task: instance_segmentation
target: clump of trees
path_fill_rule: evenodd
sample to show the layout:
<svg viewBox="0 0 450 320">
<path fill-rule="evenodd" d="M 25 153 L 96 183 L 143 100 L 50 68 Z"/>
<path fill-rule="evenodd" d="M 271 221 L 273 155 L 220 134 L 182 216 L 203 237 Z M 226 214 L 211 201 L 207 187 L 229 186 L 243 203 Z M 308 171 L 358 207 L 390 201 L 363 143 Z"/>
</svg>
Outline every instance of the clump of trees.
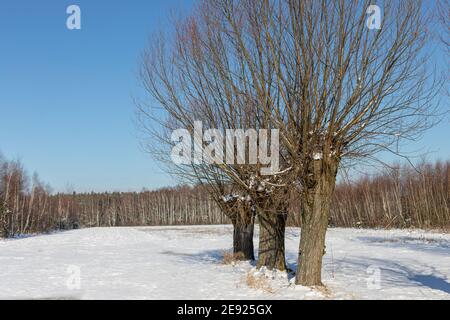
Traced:
<svg viewBox="0 0 450 320">
<path fill-rule="evenodd" d="M 383 16 L 378 29 L 369 28 L 367 11 L 371 1 L 280 1 L 220 0 L 216 1 L 200 1 L 193 14 L 176 22 L 174 33 L 153 38 L 148 50 L 143 54 L 141 80 L 151 99 L 138 102 L 138 116 L 144 132 L 152 138 L 150 151 L 164 162 L 169 170 L 189 182 L 207 185 L 224 197 L 224 186 L 237 190 L 239 197 L 249 201 L 261 228 L 258 265 L 284 270 L 284 230 L 287 217 L 288 201 L 295 192 L 300 203 L 301 236 L 295 283 L 310 286 L 321 285 L 322 257 L 325 251 L 325 235 L 330 220 L 337 175 L 344 168 L 368 160 L 375 160 L 382 151 L 404 156 L 400 148 L 402 140 L 417 140 L 425 130 L 434 125 L 439 110 L 435 98 L 443 83 L 432 75 L 427 63 L 426 44 L 430 37 L 427 31 L 428 19 L 421 1 L 387 1 L 380 3 Z M 168 158 L 173 143 L 169 133 L 178 128 L 187 129 L 193 136 L 197 120 L 202 120 L 206 129 L 279 129 L 280 170 L 268 176 L 258 174 L 264 165 L 216 162 L 206 165 L 196 162 L 186 165 L 173 165 Z M 201 141 L 201 150 L 213 142 L 210 137 Z M 151 109 L 158 106 L 158 114 Z M 255 155 L 245 154 L 248 159 Z"/>
<path fill-rule="evenodd" d="M 52 220 L 49 216 L 47 210 L 47 199 L 50 191 L 48 186 L 42 183 L 39 179 L 37 175 L 34 175 L 31 182 L 22 165 L 19 161 L 10 161 L 0 158 L 0 236 L 5 237 L 26 233 L 32 230 L 45 230 L 51 228 Z"/>
<path fill-rule="evenodd" d="M 414 227 L 423 228 L 448 228 L 450 224 L 450 162 L 440 162 L 433 163 L 422 163 L 416 166 L 416 170 L 406 165 L 386 168 L 381 172 L 371 176 L 363 176 L 355 181 L 342 181 L 337 187 L 333 199 L 331 224 L 344 227 L 373 227 L 396 228 Z"/>
<path fill-rule="evenodd" d="M 230 223 L 227 218 L 201 185 L 196 187 L 182 186 L 149 191 L 118 193 L 52 193 L 51 188 L 39 180 L 36 174 L 31 180 L 19 161 L 7 161 L 3 159 L 0 163 L 0 237 L 5 238 L 25 234 L 42 233 L 57 230 L 65 230 L 86 227 L 141 226 L 164 225 L 217 224 Z"/>
</svg>

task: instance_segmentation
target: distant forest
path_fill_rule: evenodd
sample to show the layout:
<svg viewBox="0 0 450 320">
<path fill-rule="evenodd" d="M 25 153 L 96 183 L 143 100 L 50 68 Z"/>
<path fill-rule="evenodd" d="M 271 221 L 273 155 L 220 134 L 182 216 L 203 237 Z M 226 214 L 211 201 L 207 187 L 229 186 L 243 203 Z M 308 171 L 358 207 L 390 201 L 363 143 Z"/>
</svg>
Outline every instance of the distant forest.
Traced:
<svg viewBox="0 0 450 320">
<path fill-rule="evenodd" d="M 0 157 L 0 237 L 12 237 L 20 235 L 90 227 L 135 226 L 214 224 L 226 224 L 230 222 L 206 191 L 207 186 L 181 186 L 150 191 L 134 192 L 53 194 L 49 186 L 41 182 L 36 174 L 30 178 L 20 161 L 8 161 Z M 448 229 L 450 225 L 450 161 L 444 162 L 424 163 L 415 170 L 407 166 L 387 169 L 374 176 L 364 176 L 353 182 L 340 182 L 336 187 L 329 225 L 334 227 L 427 228 Z M 288 210 L 288 226 L 300 226 L 299 199 L 291 198 Z"/>
</svg>

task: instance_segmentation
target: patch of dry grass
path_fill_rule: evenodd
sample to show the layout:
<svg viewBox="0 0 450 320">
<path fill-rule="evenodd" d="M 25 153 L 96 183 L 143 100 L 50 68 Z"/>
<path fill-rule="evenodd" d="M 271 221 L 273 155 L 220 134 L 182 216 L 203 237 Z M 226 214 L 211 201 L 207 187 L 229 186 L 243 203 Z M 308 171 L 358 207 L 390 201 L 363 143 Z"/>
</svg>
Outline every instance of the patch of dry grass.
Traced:
<svg viewBox="0 0 450 320">
<path fill-rule="evenodd" d="M 247 273 L 245 280 L 246 285 L 251 288 L 263 291 L 267 293 L 271 293 L 271 294 L 275 293 L 275 290 L 270 286 L 269 281 L 266 277 L 259 277 L 255 276 L 251 271 Z"/>
<path fill-rule="evenodd" d="M 241 261 L 245 260 L 245 257 L 243 253 L 242 252 L 236 253 L 235 253 L 228 251 L 224 251 L 223 254 L 222 264 L 233 264 L 239 261 Z"/>
</svg>

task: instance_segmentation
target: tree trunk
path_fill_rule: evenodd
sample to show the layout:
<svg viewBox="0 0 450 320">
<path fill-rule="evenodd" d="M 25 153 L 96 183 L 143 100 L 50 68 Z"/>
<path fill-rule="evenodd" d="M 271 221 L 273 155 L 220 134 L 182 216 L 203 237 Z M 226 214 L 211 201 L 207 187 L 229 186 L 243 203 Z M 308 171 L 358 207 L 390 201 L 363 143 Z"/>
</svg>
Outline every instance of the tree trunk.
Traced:
<svg viewBox="0 0 450 320">
<path fill-rule="evenodd" d="M 7 210 L 3 204 L 1 202 L 0 204 L 0 238 L 6 238 L 9 236 L 8 231 L 7 211 Z"/>
<path fill-rule="evenodd" d="M 287 215 L 284 213 L 276 213 L 271 212 L 267 213 L 262 213 L 258 214 L 259 225 L 260 229 L 259 240 L 259 253 L 258 257 L 257 268 L 260 268 L 264 266 L 270 270 L 277 269 L 282 271 L 286 270 L 285 255 L 285 228 Z"/>
<path fill-rule="evenodd" d="M 236 221 L 233 221 L 234 230 L 233 235 L 233 251 L 235 258 L 245 260 L 255 260 L 254 251 L 253 237 L 254 231 L 254 219 L 251 219 L 251 223 L 245 223 Z"/>
<path fill-rule="evenodd" d="M 307 286 L 322 286 L 321 276 L 322 266 L 322 259 L 325 252 L 325 239 L 330 211 L 330 206 L 334 190 L 338 164 L 335 162 L 324 166 L 321 161 L 314 161 L 313 175 L 314 183 L 305 186 L 302 195 L 301 232 L 301 236 L 297 268 L 296 277 L 296 284 Z"/>
</svg>

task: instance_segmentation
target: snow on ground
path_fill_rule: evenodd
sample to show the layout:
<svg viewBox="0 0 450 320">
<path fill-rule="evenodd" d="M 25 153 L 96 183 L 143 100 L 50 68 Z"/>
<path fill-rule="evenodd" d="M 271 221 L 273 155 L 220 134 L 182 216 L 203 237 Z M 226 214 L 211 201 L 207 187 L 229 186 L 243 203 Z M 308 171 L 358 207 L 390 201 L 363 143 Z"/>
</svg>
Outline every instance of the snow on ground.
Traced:
<svg viewBox="0 0 450 320">
<path fill-rule="evenodd" d="M 293 276 L 278 272 L 258 271 L 248 262 L 225 266 L 222 262 L 223 252 L 231 248 L 231 226 L 185 226 L 175 227 L 94 228 L 0 241 L 0 298 L 5 299 L 450 299 L 450 235 L 420 231 L 390 230 L 330 229 L 327 236 L 323 275 L 327 290 L 318 290 L 294 285 Z M 287 260 L 290 267 L 294 270 L 300 229 L 288 228 L 286 236 Z M 255 234 L 255 248 L 258 242 Z"/>
</svg>

